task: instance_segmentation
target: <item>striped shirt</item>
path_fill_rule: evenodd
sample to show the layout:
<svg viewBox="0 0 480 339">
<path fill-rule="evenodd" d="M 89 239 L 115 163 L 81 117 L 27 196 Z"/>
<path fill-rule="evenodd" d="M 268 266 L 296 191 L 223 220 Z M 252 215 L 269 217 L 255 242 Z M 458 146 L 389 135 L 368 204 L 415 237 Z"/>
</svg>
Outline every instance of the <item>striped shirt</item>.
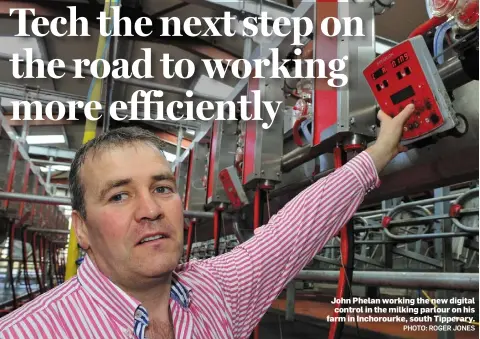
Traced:
<svg viewBox="0 0 480 339">
<path fill-rule="evenodd" d="M 380 182 L 373 162 L 368 153 L 362 152 L 336 171 L 313 184 L 290 201 L 263 226 L 257 229 L 250 240 L 235 247 L 232 251 L 210 259 L 193 261 L 179 265 L 173 273 L 170 302 L 175 339 L 191 338 L 247 338 L 271 305 L 287 284 L 341 228 L 352 216 L 363 200 L 366 193 L 378 186 Z M 5 339 L 16 338 L 47 338 L 142 339 L 149 321 L 147 310 L 136 300 L 125 293 L 100 272 L 87 256 L 81 265 L 76 276 L 0 319 L 0 337 Z"/>
</svg>

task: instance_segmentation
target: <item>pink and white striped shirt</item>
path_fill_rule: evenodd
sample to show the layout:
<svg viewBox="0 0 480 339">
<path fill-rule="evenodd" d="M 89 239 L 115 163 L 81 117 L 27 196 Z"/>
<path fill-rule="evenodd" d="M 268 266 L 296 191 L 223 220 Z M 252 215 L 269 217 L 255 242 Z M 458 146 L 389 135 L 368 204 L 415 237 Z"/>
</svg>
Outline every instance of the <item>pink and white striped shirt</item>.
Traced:
<svg viewBox="0 0 480 339">
<path fill-rule="evenodd" d="M 170 301 L 174 330 L 176 339 L 193 338 L 247 338 L 285 286 L 341 228 L 352 216 L 363 200 L 366 193 L 378 186 L 380 182 L 372 160 L 368 153 L 362 152 L 333 173 L 310 186 L 287 204 L 262 227 L 256 230 L 254 237 L 225 254 L 206 260 L 193 261 L 179 266 L 173 274 L 172 291 Z M 126 294 L 99 271 L 87 256 L 75 277 L 33 300 L 17 310 L 0 319 L 0 337 L 5 339 L 16 338 L 54 338 L 71 339 L 75 338 L 104 339 L 136 338 L 134 325 L 142 315 L 140 302 Z"/>
</svg>

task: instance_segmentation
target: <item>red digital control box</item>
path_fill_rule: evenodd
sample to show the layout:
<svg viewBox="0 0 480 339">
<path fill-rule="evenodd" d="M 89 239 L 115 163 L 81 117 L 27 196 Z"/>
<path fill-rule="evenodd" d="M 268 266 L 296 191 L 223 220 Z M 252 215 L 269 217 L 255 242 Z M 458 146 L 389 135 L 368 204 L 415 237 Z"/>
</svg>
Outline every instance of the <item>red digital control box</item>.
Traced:
<svg viewBox="0 0 480 339">
<path fill-rule="evenodd" d="M 364 71 L 364 75 L 382 111 L 393 117 L 403 110 L 410 103 L 415 104 L 415 111 L 406 124 L 402 138 L 404 144 L 413 142 L 443 131 L 453 128 L 455 124 L 453 109 L 449 96 L 445 88 L 423 37 L 419 36 L 402 42 L 375 59 Z"/>
</svg>

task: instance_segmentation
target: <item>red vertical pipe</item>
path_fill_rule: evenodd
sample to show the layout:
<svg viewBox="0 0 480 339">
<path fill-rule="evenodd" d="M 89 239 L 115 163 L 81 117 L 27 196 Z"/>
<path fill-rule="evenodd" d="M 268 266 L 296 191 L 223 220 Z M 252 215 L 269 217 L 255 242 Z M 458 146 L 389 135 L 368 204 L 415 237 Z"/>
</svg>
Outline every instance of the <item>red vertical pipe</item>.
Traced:
<svg viewBox="0 0 480 339">
<path fill-rule="evenodd" d="M 254 203 L 254 214 L 253 218 L 254 224 L 254 230 L 260 227 L 262 222 L 261 217 L 261 190 L 258 186 L 255 191 L 253 205 Z M 253 339 L 258 339 L 259 337 L 259 327 L 257 326 L 254 330 L 253 335 Z"/>
<path fill-rule="evenodd" d="M 40 259 L 40 267 L 41 273 L 42 289 L 45 288 L 45 264 L 44 259 L 45 261 L 44 250 L 44 239 L 41 235 L 40 237 L 40 250 L 39 248 L 40 255 L 39 253 Z"/>
<path fill-rule="evenodd" d="M 333 87 L 328 84 L 329 76 L 322 77 L 317 73 L 314 82 L 314 87 L 313 108 L 314 112 L 313 123 L 313 137 L 312 145 L 319 145 L 323 140 L 322 133 L 329 128 L 333 126 L 337 123 L 338 100 L 339 90 Z M 338 7 L 339 5 L 337 0 L 316 0 L 315 9 L 315 18 L 316 22 L 314 44 L 314 59 L 323 60 L 327 63 L 344 55 L 338 55 L 338 47 L 339 39 L 335 36 L 327 36 L 322 32 L 322 28 L 320 24 L 325 18 L 330 17 L 338 18 Z M 328 28 L 331 33 L 331 28 Z"/>
<path fill-rule="evenodd" d="M 17 143 L 14 143 L 11 161 L 10 163 L 9 174 L 5 191 L 7 192 L 11 192 L 12 190 L 14 179 L 16 162 L 19 154 L 18 147 Z M 8 210 L 9 202 L 9 200 L 5 200 L 4 203 L 5 209 Z"/>
<path fill-rule="evenodd" d="M 220 215 L 220 211 L 219 209 L 215 209 L 214 214 L 213 224 L 214 230 L 214 256 L 217 256 L 219 252 L 219 227 L 220 219 L 219 221 Z"/>
<path fill-rule="evenodd" d="M 38 187 L 39 183 L 38 176 L 35 175 L 35 181 L 33 193 L 35 196 L 38 192 Z M 31 224 L 35 223 L 34 222 L 34 217 L 35 213 L 36 205 L 35 203 L 32 203 L 31 218 Z"/>
<path fill-rule="evenodd" d="M 339 273 L 339 277 L 337 291 L 337 300 L 349 298 L 350 294 L 345 292 L 349 292 L 347 284 L 351 276 L 353 261 L 353 253 L 350 253 L 350 245 L 354 243 L 350 233 L 348 225 L 345 225 L 340 231 L 340 238 L 341 242 L 340 247 L 342 261 Z M 336 320 L 330 324 L 328 339 L 335 339 L 340 338 L 344 326 L 344 322 L 340 322 Z M 343 156 L 344 152 L 338 145 L 333 151 L 335 169 L 340 168 L 344 162 Z M 334 311 L 333 319 L 337 319 L 342 316 L 339 312 Z M 342 304 L 337 302 L 335 305 L 335 309 L 341 308 Z"/>
<path fill-rule="evenodd" d="M 13 273 L 14 260 L 13 259 L 14 238 L 15 232 L 14 234 L 15 228 L 15 222 L 12 222 L 11 226 L 10 227 L 10 236 L 9 241 L 8 256 L 9 270 L 11 289 L 12 293 L 13 305 L 13 309 L 16 309 L 18 306 L 16 295 L 14 278 Z"/>
<path fill-rule="evenodd" d="M 22 193 L 27 193 L 28 189 L 29 180 L 30 170 L 30 163 L 26 161 L 25 165 L 24 182 L 23 181 Z M 23 214 L 24 209 L 25 205 L 25 202 L 22 201 L 20 204 L 19 210 L 19 214 L 20 218 Z"/>
<path fill-rule="evenodd" d="M 254 199 L 254 229 L 256 229 L 261 226 L 261 222 L 260 218 L 261 212 L 261 191 L 259 187 L 257 187 L 255 192 Z"/>
</svg>

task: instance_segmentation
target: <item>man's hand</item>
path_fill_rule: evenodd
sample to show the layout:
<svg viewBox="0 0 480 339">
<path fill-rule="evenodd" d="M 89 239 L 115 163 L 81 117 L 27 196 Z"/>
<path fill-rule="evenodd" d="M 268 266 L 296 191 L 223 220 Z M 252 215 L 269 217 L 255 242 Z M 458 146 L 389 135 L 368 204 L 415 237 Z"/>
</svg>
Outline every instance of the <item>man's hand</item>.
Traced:
<svg viewBox="0 0 480 339">
<path fill-rule="evenodd" d="M 400 145 L 400 142 L 404 127 L 407 121 L 413 112 L 415 108 L 413 104 L 409 104 L 405 109 L 396 116 L 392 118 L 382 111 L 379 111 L 378 118 L 381 124 L 380 131 L 375 144 L 365 150 L 369 153 L 373 160 L 378 173 L 399 153 L 408 150 L 405 146 Z"/>
</svg>

